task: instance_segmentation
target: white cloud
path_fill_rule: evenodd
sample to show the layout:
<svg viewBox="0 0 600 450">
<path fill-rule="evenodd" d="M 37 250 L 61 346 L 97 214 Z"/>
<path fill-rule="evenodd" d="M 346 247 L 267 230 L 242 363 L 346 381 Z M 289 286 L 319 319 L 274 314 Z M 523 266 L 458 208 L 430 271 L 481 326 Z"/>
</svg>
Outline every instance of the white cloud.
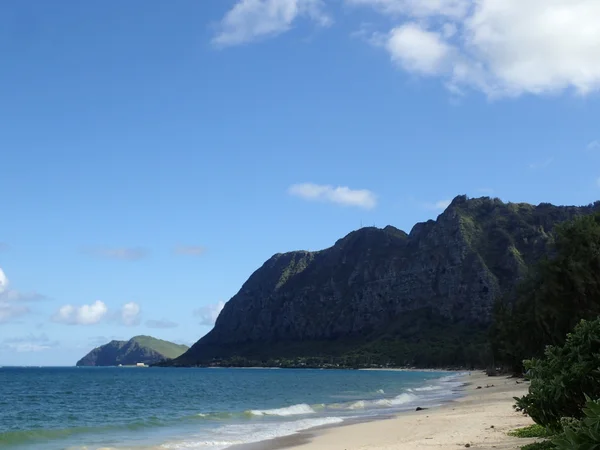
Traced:
<svg viewBox="0 0 600 450">
<path fill-rule="evenodd" d="M 128 326 L 135 326 L 140 323 L 141 307 L 136 302 L 130 302 L 123 305 L 120 312 L 120 320 L 123 325 Z"/>
<path fill-rule="evenodd" d="M 430 210 L 441 211 L 439 210 L 444 210 L 451 204 L 452 200 L 442 200 L 432 203 L 426 203 L 423 205 L 426 209 Z"/>
<path fill-rule="evenodd" d="M 399 27 L 393 29 L 390 33 L 385 45 L 393 61 L 408 71 L 428 75 L 433 75 L 441 73 L 445 70 L 453 51 L 452 47 L 445 42 L 443 37 L 439 33 L 426 30 L 416 23 L 408 23 Z"/>
<path fill-rule="evenodd" d="M 72 325 L 91 325 L 96 324 L 102 320 L 106 316 L 108 309 L 104 302 L 100 301 L 97 301 L 90 305 L 84 305 L 79 306 L 69 305 L 64 305 L 53 315 L 52 319 L 54 322 Z"/>
<path fill-rule="evenodd" d="M 232 46 L 254 41 L 260 38 L 278 35 L 291 29 L 294 22 L 299 18 L 307 18 L 321 26 L 327 26 L 331 23 L 331 19 L 324 11 L 324 4 L 322 0 L 239 0 L 227 13 L 220 24 L 218 33 L 213 39 L 213 44 L 220 47 Z"/>
<path fill-rule="evenodd" d="M 177 246 L 173 251 L 176 255 L 197 256 L 201 256 L 206 252 L 206 248 L 202 246 L 187 245 L 185 246 Z"/>
<path fill-rule="evenodd" d="M 582 95 L 600 90 L 600 28 L 597 24 L 600 13 L 600 2 L 596 0 L 484 0 L 454 1 L 346 0 L 350 4 L 370 6 L 399 22 L 388 35 L 385 47 L 404 70 L 418 74 L 439 75 L 453 92 L 459 92 L 465 87 L 481 90 L 490 97 L 517 96 L 524 94 L 549 94 L 571 89 Z M 397 30 L 413 31 L 405 37 Z M 425 53 L 421 55 L 418 49 L 424 49 Z"/>
<path fill-rule="evenodd" d="M 148 252 L 146 249 L 137 247 L 129 248 L 123 247 L 125 248 L 100 248 L 84 250 L 84 253 L 101 258 L 128 261 L 134 261 L 143 259 L 148 256 Z"/>
<path fill-rule="evenodd" d="M 219 301 L 218 303 L 199 308 L 194 311 L 194 315 L 200 318 L 200 325 L 207 326 L 213 326 L 215 323 L 220 313 L 225 305 L 225 302 Z"/>
<path fill-rule="evenodd" d="M 178 324 L 169 320 L 165 319 L 160 319 L 162 320 L 147 320 L 145 323 L 147 327 L 152 328 L 162 329 L 173 328 L 178 327 Z"/>
<path fill-rule="evenodd" d="M 9 281 L 4 271 L 0 268 L 0 294 L 3 294 L 8 289 Z"/>
<path fill-rule="evenodd" d="M 377 197 L 373 192 L 364 189 L 360 190 L 354 190 L 347 187 L 335 187 L 328 185 L 320 185 L 309 183 L 292 185 L 288 190 L 288 194 L 302 198 L 306 200 L 328 202 L 348 206 L 354 206 L 367 209 L 371 209 L 375 207 L 377 203 Z"/>
</svg>

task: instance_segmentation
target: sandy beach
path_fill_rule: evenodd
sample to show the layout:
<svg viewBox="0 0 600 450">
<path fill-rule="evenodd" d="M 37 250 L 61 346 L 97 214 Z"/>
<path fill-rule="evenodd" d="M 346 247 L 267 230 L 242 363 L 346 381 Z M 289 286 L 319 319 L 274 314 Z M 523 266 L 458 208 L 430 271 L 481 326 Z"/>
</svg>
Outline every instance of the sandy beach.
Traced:
<svg viewBox="0 0 600 450">
<path fill-rule="evenodd" d="M 513 397 L 523 395 L 527 389 L 527 383 L 517 384 L 517 379 L 504 377 L 490 377 L 475 371 L 471 376 L 465 376 L 465 396 L 440 407 L 416 412 L 405 413 L 391 419 L 355 424 L 322 430 L 309 436 L 296 436 L 296 442 L 290 439 L 284 445 L 303 450 L 384 450 L 452 449 L 468 447 L 474 449 L 490 449 L 507 450 L 517 449 L 533 440 L 514 438 L 507 435 L 508 431 L 532 424 L 531 419 L 515 412 L 512 406 L 514 402 Z"/>
</svg>

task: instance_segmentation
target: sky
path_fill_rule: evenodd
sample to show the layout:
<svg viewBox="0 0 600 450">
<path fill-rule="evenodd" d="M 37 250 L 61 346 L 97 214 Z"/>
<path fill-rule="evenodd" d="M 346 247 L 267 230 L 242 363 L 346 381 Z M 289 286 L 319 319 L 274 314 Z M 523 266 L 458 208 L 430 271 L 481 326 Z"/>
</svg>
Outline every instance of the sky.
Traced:
<svg viewBox="0 0 600 450">
<path fill-rule="evenodd" d="M 600 199 L 600 2 L 596 0 L 236 0 L 126 1 L 7 0 L 0 2 L 0 158 L 0 365 L 72 365 L 98 344 L 143 334 L 190 345 L 210 330 L 222 306 L 269 257 L 278 252 L 323 249 L 360 226 L 394 226 L 409 231 L 416 222 L 436 218 L 456 195 L 500 197 L 503 201 L 584 205 Z"/>
</svg>

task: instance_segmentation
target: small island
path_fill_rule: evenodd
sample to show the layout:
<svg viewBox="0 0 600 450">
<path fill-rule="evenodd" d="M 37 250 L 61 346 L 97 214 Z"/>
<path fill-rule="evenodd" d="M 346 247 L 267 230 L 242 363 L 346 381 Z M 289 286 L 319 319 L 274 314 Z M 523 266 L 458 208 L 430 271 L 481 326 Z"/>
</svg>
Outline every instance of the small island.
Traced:
<svg viewBox="0 0 600 450">
<path fill-rule="evenodd" d="M 159 362 L 173 359 L 178 357 L 189 349 L 186 345 L 177 344 L 149 336 L 136 336 L 128 341 L 119 341 L 115 340 L 94 349 L 76 363 L 76 366 L 119 366 L 146 367 Z"/>
</svg>

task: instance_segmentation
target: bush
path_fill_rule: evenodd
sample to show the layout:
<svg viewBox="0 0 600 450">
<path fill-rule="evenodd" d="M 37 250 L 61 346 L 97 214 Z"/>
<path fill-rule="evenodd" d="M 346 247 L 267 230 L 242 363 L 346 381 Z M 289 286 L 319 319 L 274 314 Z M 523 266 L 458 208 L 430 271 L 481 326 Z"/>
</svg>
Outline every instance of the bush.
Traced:
<svg viewBox="0 0 600 450">
<path fill-rule="evenodd" d="M 593 321 L 581 321 L 567 337 L 565 344 L 561 346 L 550 346 L 546 348 L 545 355 L 542 359 L 533 359 L 524 362 L 528 377 L 531 381 L 529 393 L 521 398 L 514 398 L 517 402 L 516 409 L 529 415 L 536 423 L 554 430 L 562 430 L 561 419 L 566 418 L 582 419 L 584 415 L 584 408 L 586 404 L 586 394 L 600 399 L 600 318 Z"/>
<path fill-rule="evenodd" d="M 521 446 L 521 450 L 545 450 L 554 449 L 556 448 L 554 444 L 550 441 L 540 441 L 542 442 L 538 442 L 526 445 L 522 447 Z"/>
<path fill-rule="evenodd" d="M 507 433 L 511 436 L 523 438 L 544 438 L 549 437 L 555 434 L 546 428 L 537 424 L 525 427 L 517 429 Z"/>
<path fill-rule="evenodd" d="M 558 450 L 596 450 L 600 449 L 600 402 L 591 400 L 586 395 L 586 405 L 583 410 L 586 417 L 582 420 L 565 424 L 563 433 L 559 436 L 551 440 Z"/>
</svg>

